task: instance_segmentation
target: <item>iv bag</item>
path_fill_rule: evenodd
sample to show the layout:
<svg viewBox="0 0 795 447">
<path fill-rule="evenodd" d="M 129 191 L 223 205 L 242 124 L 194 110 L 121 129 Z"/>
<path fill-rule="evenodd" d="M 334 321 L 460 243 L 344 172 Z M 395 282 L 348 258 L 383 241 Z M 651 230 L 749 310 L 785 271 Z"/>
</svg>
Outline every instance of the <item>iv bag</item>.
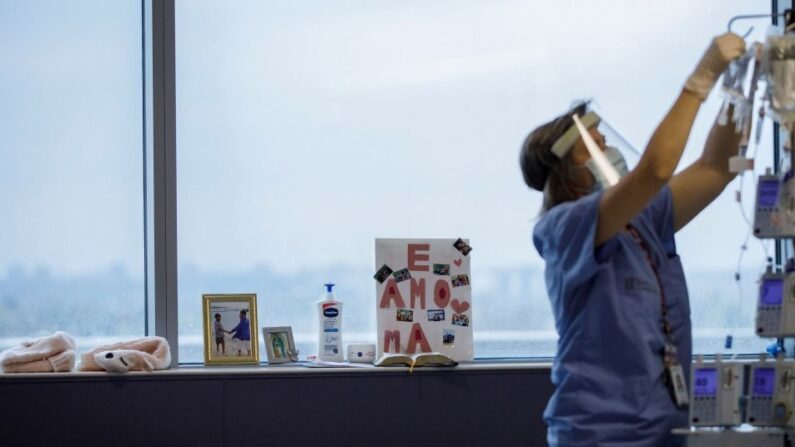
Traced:
<svg viewBox="0 0 795 447">
<path fill-rule="evenodd" d="M 734 106 L 732 119 L 736 127 L 735 131 L 741 133 L 744 124 L 750 117 L 752 113 L 749 95 L 745 91 L 746 80 L 751 62 L 755 59 L 756 51 L 756 45 L 751 45 L 744 55 L 732 61 L 723 73 L 722 90 L 724 95 L 724 99 L 718 119 L 718 123 L 722 126 L 728 124 L 728 113 L 730 106 Z"/>
<path fill-rule="evenodd" d="M 732 61 L 723 74 L 722 90 L 726 96 L 733 97 L 745 98 L 744 90 L 744 86 L 750 62 L 754 56 L 754 49 L 752 45 L 744 55 Z"/>
<path fill-rule="evenodd" d="M 784 35 L 769 35 L 767 39 L 764 52 L 765 74 L 767 82 L 767 94 L 771 115 L 784 126 L 791 128 L 795 120 L 795 34 L 788 33 Z"/>
</svg>

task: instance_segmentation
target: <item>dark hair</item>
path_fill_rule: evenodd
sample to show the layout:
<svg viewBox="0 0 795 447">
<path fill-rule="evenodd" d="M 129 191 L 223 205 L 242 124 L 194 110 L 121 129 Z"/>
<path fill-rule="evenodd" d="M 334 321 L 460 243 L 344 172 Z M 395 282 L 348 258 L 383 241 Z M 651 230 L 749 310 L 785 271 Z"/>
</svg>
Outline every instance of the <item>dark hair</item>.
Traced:
<svg viewBox="0 0 795 447">
<path fill-rule="evenodd" d="M 577 197 L 568 184 L 568 180 L 569 154 L 560 159 L 551 151 L 553 145 L 574 123 L 571 115 L 576 114 L 582 117 L 587 111 L 587 102 L 583 102 L 547 123 L 540 126 L 531 132 L 524 141 L 520 151 L 519 162 L 525 183 L 531 188 L 544 193 L 544 201 L 542 207 L 542 213 L 547 211 L 558 204 L 566 201 L 573 200 Z"/>
<path fill-rule="evenodd" d="M 216 317 L 221 317 L 220 313 L 217 313 L 213 316 Z"/>
</svg>

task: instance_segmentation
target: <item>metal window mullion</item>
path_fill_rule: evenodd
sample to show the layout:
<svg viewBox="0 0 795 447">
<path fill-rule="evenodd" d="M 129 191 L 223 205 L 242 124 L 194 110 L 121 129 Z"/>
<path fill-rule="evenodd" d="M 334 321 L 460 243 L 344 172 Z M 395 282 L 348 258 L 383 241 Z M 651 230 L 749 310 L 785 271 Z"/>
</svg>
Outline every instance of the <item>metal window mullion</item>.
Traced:
<svg viewBox="0 0 795 447">
<path fill-rule="evenodd" d="M 152 0 L 153 140 L 154 210 L 155 334 L 166 338 L 171 346 L 172 358 L 172 367 L 178 365 L 178 343 L 177 250 L 176 138 L 175 95 L 175 9 L 174 0 Z"/>
</svg>

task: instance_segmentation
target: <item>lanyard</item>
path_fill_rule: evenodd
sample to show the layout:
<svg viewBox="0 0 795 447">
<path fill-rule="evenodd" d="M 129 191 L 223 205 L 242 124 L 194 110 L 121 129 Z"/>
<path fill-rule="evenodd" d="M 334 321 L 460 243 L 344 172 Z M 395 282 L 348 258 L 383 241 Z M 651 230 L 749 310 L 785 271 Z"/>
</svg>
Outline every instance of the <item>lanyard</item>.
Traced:
<svg viewBox="0 0 795 447">
<path fill-rule="evenodd" d="M 677 359 L 677 349 L 673 339 L 673 328 L 667 318 L 668 310 L 664 291 L 658 268 L 653 258 L 651 249 L 641 236 L 637 229 L 629 223 L 626 228 L 643 251 L 645 255 L 647 262 L 651 268 L 657 281 L 660 294 L 660 302 L 662 327 L 666 340 L 662 353 L 664 368 L 664 381 L 667 388 L 673 401 L 677 407 L 682 408 L 686 407 L 689 403 L 689 399 L 684 371 Z"/>
<path fill-rule="evenodd" d="M 663 354 L 663 358 L 666 365 L 668 365 L 676 363 L 676 348 L 673 339 L 673 328 L 668 319 L 668 309 L 664 290 L 658 268 L 653 258 L 651 249 L 635 227 L 628 223 L 626 228 L 643 251 L 646 259 L 656 279 L 660 293 L 660 304 L 662 325 L 662 329 L 666 339 L 666 344 Z"/>
</svg>

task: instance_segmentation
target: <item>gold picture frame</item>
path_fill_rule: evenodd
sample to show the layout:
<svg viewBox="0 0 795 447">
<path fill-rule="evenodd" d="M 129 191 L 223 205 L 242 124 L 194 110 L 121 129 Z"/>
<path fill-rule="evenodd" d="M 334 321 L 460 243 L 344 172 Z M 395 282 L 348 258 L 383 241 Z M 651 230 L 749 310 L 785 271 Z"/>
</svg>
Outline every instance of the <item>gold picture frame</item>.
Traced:
<svg viewBox="0 0 795 447">
<path fill-rule="evenodd" d="M 204 355 L 206 365 L 238 365 L 259 364 L 258 329 L 256 303 L 256 293 L 246 294 L 202 294 L 203 303 Z"/>
</svg>

